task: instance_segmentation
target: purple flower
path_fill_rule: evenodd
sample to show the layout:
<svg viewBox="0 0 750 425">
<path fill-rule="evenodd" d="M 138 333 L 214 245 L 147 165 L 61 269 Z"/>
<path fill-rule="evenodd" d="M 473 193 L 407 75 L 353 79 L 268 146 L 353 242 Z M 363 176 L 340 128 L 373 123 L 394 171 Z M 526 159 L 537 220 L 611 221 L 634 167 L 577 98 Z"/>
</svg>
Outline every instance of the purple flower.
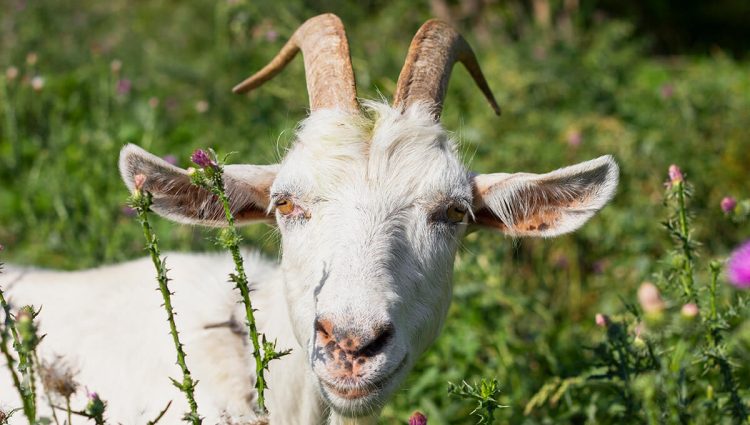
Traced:
<svg viewBox="0 0 750 425">
<path fill-rule="evenodd" d="M 266 30 L 265 36 L 266 40 L 270 42 L 275 42 L 278 38 L 278 32 L 272 29 L 271 29 L 267 31 Z"/>
<path fill-rule="evenodd" d="M 116 90 L 117 94 L 122 95 L 126 95 L 131 91 L 132 85 L 131 81 L 128 79 L 120 79 L 117 83 Z"/>
<path fill-rule="evenodd" d="M 671 98 L 674 94 L 674 86 L 671 84 L 667 83 L 667 84 L 662 85 L 660 91 L 661 96 L 663 99 L 667 99 Z"/>
<path fill-rule="evenodd" d="M 191 156 L 191 161 L 197 165 L 202 168 L 214 168 L 218 165 L 211 157 L 207 152 L 201 149 L 197 149 Z"/>
<path fill-rule="evenodd" d="M 427 418 L 425 415 L 418 411 L 416 411 L 410 416 L 409 421 L 409 425 L 427 425 Z"/>
<path fill-rule="evenodd" d="M 745 242 L 732 253 L 728 265 L 728 275 L 730 282 L 740 289 L 746 289 L 750 288 L 750 240 Z"/>
<path fill-rule="evenodd" d="M 123 205 L 121 208 L 121 212 L 123 216 L 128 217 L 134 217 L 136 214 L 136 210 L 127 205 Z"/>
<path fill-rule="evenodd" d="M 736 199 L 730 196 L 727 196 L 722 199 L 720 204 L 721 208 L 724 213 L 728 213 L 732 212 L 735 208 L 737 204 Z"/>
<path fill-rule="evenodd" d="M 176 156 L 171 154 L 169 154 L 163 157 L 163 159 L 168 163 L 176 166 L 178 161 Z"/>
<path fill-rule="evenodd" d="M 671 184 L 675 184 L 683 181 L 683 175 L 680 168 L 677 165 L 673 164 L 669 166 L 669 168 L 668 173 Z"/>
</svg>

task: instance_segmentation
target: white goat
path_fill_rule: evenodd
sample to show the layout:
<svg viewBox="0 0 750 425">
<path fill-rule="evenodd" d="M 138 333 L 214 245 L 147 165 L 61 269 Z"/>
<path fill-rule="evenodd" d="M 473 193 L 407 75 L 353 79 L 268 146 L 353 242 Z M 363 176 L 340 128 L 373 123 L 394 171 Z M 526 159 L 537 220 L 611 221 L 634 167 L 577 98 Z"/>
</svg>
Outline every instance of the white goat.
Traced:
<svg viewBox="0 0 750 425">
<path fill-rule="evenodd" d="M 615 194 L 619 168 L 609 155 L 546 174 L 474 174 L 461 165 L 454 142 L 438 122 L 453 62 L 462 61 L 494 108 L 499 112 L 471 49 L 453 29 L 438 20 L 425 23 L 412 41 L 392 106 L 376 102 L 358 103 L 343 25 L 335 15 L 316 16 L 302 25 L 270 64 L 235 89 L 240 92 L 254 88 L 275 75 L 301 50 L 304 56 L 311 113 L 299 126 L 296 142 L 279 166 L 227 165 L 226 181 L 234 212 L 241 222 L 275 221 L 281 234 L 283 256 L 278 267 L 252 254 L 246 254 L 261 331 L 293 354 L 271 363 L 268 397 L 271 424 L 374 423 L 385 403 L 440 331 L 450 303 L 453 261 L 461 236 L 470 227 L 491 227 L 514 237 L 529 236 L 550 237 L 578 229 Z M 142 260 L 80 272 L 25 271 L 13 268 L 0 277 L 16 307 L 25 304 L 43 306 L 39 320 L 46 337 L 40 348 L 43 359 L 59 353 L 80 371 L 77 379 L 109 401 L 109 418 L 116 423 L 142 423 L 154 417 L 169 399 L 175 401 L 163 423 L 177 423 L 187 404 L 167 378 L 179 375 L 149 260 Z M 196 397 L 206 423 L 251 421 L 254 417 L 253 365 L 243 332 L 241 306 L 226 277 L 232 266 L 228 256 L 203 254 L 168 254 L 178 327 L 186 347 L 188 364 L 198 381 Z M 121 151 L 120 170 L 131 191 L 135 174 L 147 175 L 144 189 L 154 193 L 154 211 L 178 222 L 222 226 L 220 204 L 208 191 L 191 186 L 187 173 L 130 144 Z M 1 404 L 18 406 L 7 375 L 2 372 Z"/>
</svg>

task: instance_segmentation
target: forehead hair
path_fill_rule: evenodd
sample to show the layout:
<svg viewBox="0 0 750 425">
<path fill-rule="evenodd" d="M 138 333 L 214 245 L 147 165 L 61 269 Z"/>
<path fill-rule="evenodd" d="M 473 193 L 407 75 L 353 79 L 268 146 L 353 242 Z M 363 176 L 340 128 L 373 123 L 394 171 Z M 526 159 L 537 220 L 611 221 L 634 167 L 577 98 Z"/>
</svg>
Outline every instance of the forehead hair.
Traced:
<svg viewBox="0 0 750 425">
<path fill-rule="evenodd" d="M 273 191 L 284 191 L 292 188 L 306 192 L 314 192 L 315 196 L 328 197 L 346 188 L 368 189 L 380 191 L 384 189 L 396 196 L 406 197 L 410 194 L 423 194 L 427 192 L 449 196 L 467 197 L 468 175 L 458 156 L 456 143 L 434 119 L 425 105 L 417 104 L 404 111 L 393 108 L 385 103 L 365 101 L 363 114 L 356 115 L 332 109 L 314 111 L 299 126 L 295 142 L 283 162 Z"/>
</svg>

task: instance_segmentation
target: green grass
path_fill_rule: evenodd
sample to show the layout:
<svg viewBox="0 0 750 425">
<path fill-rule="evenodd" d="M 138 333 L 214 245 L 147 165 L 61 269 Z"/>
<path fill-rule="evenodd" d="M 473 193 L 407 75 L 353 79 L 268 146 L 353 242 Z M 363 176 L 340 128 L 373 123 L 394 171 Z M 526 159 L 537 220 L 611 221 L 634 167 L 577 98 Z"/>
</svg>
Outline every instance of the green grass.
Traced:
<svg viewBox="0 0 750 425">
<path fill-rule="evenodd" d="M 647 57 L 644 40 L 633 38 L 629 24 L 609 20 L 566 38 L 515 18 L 513 35 L 501 25 L 508 9 L 495 5 L 484 18 L 484 33 L 470 25 L 463 27 L 504 110 L 503 116 L 496 119 L 465 71 L 455 67 L 442 123 L 456 134 L 467 162 L 478 172 L 544 171 L 611 153 L 621 165 L 621 183 L 615 200 L 578 233 L 553 240 L 513 240 L 487 231 L 469 234 L 456 261 L 455 298 L 443 334 L 384 411 L 386 423 L 405 420 L 415 408 L 426 412 L 431 424 L 466 423 L 473 406 L 448 394 L 448 383 L 496 378 L 501 388 L 500 409 L 495 413 L 501 423 L 618 423 L 610 389 L 593 386 L 573 387 L 557 401 L 524 413 L 525 405 L 551 378 L 573 378 L 587 371 L 596 357 L 591 349 L 607 337 L 593 322 L 594 313 L 624 314 L 639 284 L 661 270 L 672 242 L 660 223 L 668 218 L 662 202 L 668 164 L 678 163 L 694 186 L 691 204 L 695 237 L 704 243 L 698 251 L 701 258 L 720 257 L 750 235 L 750 227 L 725 219 L 718 205 L 722 196 L 750 197 L 747 180 L 750 151 L 750 64 L 736 61 L 718 51 L 709 57 Z M 210 145 L 222 152 L 237 151 L 232 160 L 263 164 L 277 161 L 291 141 L 295 124 L 305 116 L 307 104 L 301 59 L 296 61 L 282 75 L 247 97 L 231 95 L 230 88 L 268 61 L 302 20 L 324 10 L 317 2 L 259 3 L 246 1 L 144 2 L 43 1 L 27 2 L 0 0 L 0 70 L 17 67 L 18 77 L 0 76 L 0 243 L 6 246 L 4 261 L 75 270 L 145 255 L 138 222 L 123 212 L 128 194 L 117 172 L 118 151 L 126 143 L 136 143 L 159 155 L 175 155 L 184 168 L 193 149 Z M 412 35 L 430 13 L 429 7 L 405 1 L 357 6 L 339 0 L 327 8 L 340 14 L 347 28 L 361 98 L 390 97 Z M 164 250 L 216 250 L 210 231 L 154 220 Z M 738 361 L 740 382 L 749 382 L 750 332 L 746 310 L 732 327 L 730 350 Z M 260 225 L 242 230 L 247 243 L 275 257 L 279 244 L 270 228 Z M 36 92 L 29 83 L 35 75 L 44 78 L 44 87 Z M 118 93 L 118 80 L 129 80 L 130 91 Z M 707 267 L 696 269 L 699 280 L 708 278 Z M 733 292 L 721 283 L 722 301 Z M 110 66 L 115 59 L 122 63 L 117 73 Z"/>
</svg>

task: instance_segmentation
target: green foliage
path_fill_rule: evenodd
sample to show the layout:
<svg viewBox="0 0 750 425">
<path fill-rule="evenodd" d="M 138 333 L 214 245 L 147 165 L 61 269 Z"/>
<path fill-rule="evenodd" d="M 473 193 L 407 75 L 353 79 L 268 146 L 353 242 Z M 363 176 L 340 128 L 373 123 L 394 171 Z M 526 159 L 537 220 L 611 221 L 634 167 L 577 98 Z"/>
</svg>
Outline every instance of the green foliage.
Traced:
<svg viewBox="0 0 750 425">
<path fill-rule="evenodd" d="M 748 200 L 747 169 L 750 159 L 750 75 L 747 62 L 736 61 L 719 50 L 702 57 L 649 57 L 628 23 L 606 20 L 565 33 L 533 24 L 513 2 L 494 2 L 478 17 L 456 22 L 471 43 L 504 111 L 496 120 L 461 66 L 456 66 L 443 113 L 444 126 L 455 133 L 467 162 L 476 172 L 543 172 L 611 152 L 623 170 L 616 199 L 578 232 L 552 240 L 510 240 L 486 231 L 469 234 L 455 264 L 454 301 L 440 339 L 420 359 L 403 387 L 385 408 L 383 423 L 402 422 L 415 408 L 425 413 L 431 425 L 472 423 L 473 406 L 445 392 L 446 382 L 475 382 L 493 376 L 504 390 L 496 401 L 509 407 L 495 411 L 496 422 L 517 424 L 620 423 L 627 408 L 625 389 L 633 404 L 642 407 L 634 422 L 669 423 L 685 411 L 694 423 L 708 416 L 713 424 L 730 408 L 733 391 L 747 403 L 750 350 L 749 310 L 719 272 L 712 287 L 712 271 L 701 258 L 720 258 L 750 235 L 743 200 L 730 215 L 718 206 L 725 195 Z M 295 124 L 305 116 L 307 103 L 302 61 L 296 59 L 285 72 L 248 97 L 233 96 L 228 89 L 269 60 L 303 19 L 325 10 L 339 13 L 347 28 L 360 97 L 391 96 L 409 41 L 420 24 L 433 15 L 428 4 L 403 1 L 350 3 L 215 1 L 173 2 L 71 1 L 42 0 L 24 3 L 6 0 L 0 18 L 0 238 L 10 262 L 60 268 L 82 268 L 142 256 L 141 229 L 123 208 L 124 188 L 116 169 L 118 151 L 125 143 L 134 142 L 160 155 L 187 158 L 197 146 L 215 146 L 243 163 L 275 163 L 290 143 Z M 665 234 L 662 219 L 681 225 L 664 215 L 662 189 L 668 164 L 679 164 L 692 186 L 690 236 L 694 250 L 693 283 L 701 314 L 689 323 L 678 312 L 684 302 L 684 247 Z M 648 324 L 641 334 L 645 347 L 635 346 L 635 324 L 640 311 L 627 312 L 640 283 L 652 278 L 666 298 L 661 328 Z M 155 218 L 152 223 L 163 247 L 173 250 L 214 250 L 212 232 Z M 275 257 L 279 245 L 275 231 L 259 225 L 242 229 L 243 243 Z M 721 328 L 720 348 L 703 351 L 710 301 L 710 287 L 715 292 L 716 326 Z M 609 314 L 620 329 L 615 336 L 594 325 L 595 313 Z M 734 381 L 725 383 L 716 352 L 730 360 Z M 615 376 L 623 363 L 639 370 L 626 382 Z M 648 348 L 653 346 L 659 369 L 651 370 Z M 31 79 L 42 76 L 44 85 L 35 91 Z"/>
<path fill-rule="evenodd" d="M 489 380 L 482 378 L 479 384 L 471 385 L 463 381 L 460 386 L 449 382 L 448 392 L 451 394 L 463 399 L 472 401 L 476 404 L 476 408 L 470 413 L 478 418 L 477 424 L 492 424 L 495 418 L 494 414 L 495 410 L 504 407 L 497 402 L 500 393 L 500 389 L 496 379 Z"/>
</svg>

